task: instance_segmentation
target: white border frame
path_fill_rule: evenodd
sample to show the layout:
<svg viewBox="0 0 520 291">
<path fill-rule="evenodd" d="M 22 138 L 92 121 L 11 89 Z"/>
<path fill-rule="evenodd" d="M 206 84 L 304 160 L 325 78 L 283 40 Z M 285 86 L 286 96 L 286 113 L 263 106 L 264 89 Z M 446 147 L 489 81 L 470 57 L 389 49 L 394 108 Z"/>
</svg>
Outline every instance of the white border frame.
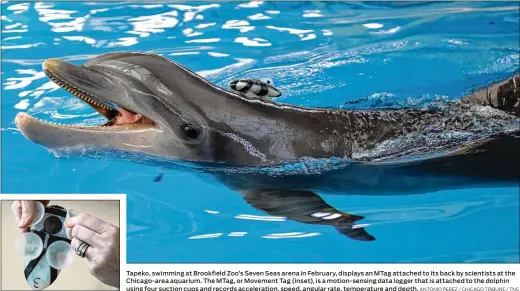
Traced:
<svg viewBox="0 0 520 291">
<path fill-rule="evenodd" d="M 119 209 L 120 248 L 120 286 L 117 290 L 126 290 L 126 268 L 127 246 L 126 242 L 127 226 L 127 207 L 126 194 L 83 194 L 75 193 L 53 194 L 10 194 L 0 193 L 0 202 L 4 200 L 64 200 L 87 201 L 97 201 L 116 200 L 120 202 Z M 1 243 L 1 233 L 0 231 L 0 245 Z M 1 271 L 1 265 L 0 267 L 0 273 Z"/>
</svg>

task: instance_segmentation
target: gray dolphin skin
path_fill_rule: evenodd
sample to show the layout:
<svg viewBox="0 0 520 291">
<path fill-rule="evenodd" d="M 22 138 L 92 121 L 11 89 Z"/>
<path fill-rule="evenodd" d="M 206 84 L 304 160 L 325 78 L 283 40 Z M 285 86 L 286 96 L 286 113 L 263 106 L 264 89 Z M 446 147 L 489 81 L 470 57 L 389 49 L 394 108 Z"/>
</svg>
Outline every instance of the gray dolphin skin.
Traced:
<svg viewBox="0 0 520 291">
<path fill-rule="evenodd" d="M 51 80 L 88 104 L 107 119 L 106 123 L 96 126 L 54 124 L 39 120 L 25 113 L 19 113 L 15 120 L 16 126 L 26 138 L 48 149 L 84 153 L 86 149 L 136 154 L 134 160 L 138 162 L 169 159 L 198 164 L 227 165 L 206 171 L 230 188 L 240 193 L 245 201 L 260 211 L 304 223 L 333 226 L 341 233 L 352 239 L 366 241 L 375 240 L 358 221 L 365 217 L 342 212 L 331 206 L 315 192 L 369 195 L 417 194 L 464 187 L 483 187 L 501 185 L 518 185 L 520 178 L 520 75 L 479 89 L 459 100 L 436 102 L 424 108 L 350 110 L 346 109 L 308 108 L 278 103 L 260 98 L 248 98 L 237 92 L 219 87 L 172 60 L 153 54 L 130 52 L 116 52 L 97 56 L 79 66 L 56 59 L 48 59 L 43 64 L 44 71 Z M 286 165 L 299 165 L 294 167 L 287 170 Z M 125 155 L 126 159 L 132 159 L 133 155 Z"/>
</svg>

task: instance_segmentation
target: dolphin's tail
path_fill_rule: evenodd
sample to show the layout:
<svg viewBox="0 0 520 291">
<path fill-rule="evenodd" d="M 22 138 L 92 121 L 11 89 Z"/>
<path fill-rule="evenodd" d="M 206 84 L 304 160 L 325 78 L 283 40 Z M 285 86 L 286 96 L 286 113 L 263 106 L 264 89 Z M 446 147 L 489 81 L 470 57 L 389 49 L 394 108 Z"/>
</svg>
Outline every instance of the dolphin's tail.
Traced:
<svg viewBox="0 0 520 291">
<path fill-rule="evenodd" d="M 472 94 L 465 96 L 462 100 L 466 102 L 484 106 L 488 106 L 507 112 L 516 116 L 520 117 L 520 73 L 508 79 L 491 85 L 487 87 L 474 92 Z"/>
</svg>

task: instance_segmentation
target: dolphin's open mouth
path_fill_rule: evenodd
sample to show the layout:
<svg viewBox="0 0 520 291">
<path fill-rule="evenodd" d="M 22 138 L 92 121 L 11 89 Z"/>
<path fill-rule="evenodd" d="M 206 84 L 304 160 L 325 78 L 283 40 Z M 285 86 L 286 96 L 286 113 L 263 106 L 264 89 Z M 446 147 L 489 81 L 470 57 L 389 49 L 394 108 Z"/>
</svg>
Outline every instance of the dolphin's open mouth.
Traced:
<svg viewBox="0 0 520 291">
<path fill-rule="evenodd" d="M 74 96 L 82 100 L 96 111 L 107 119 L 105 123 L 97 125 L 78 125 L 60 124 L 39 119 L 24 113 L 20 113 L 17 117 L 17 123 L 21 122 L 25 123 L 32 122 L 36 122 L 57 128 L 69 128 L 100 131 L 109 130 L 113 131 L 149 128 L 156 128 L 155 122 L 142 114 L 131 111 L 119 105 L 108 102 L 99 97 L 78 88 L 66 82 L 54 74 L 46 66 L 44 61 L 43 67 L 45 74 L 56 84 L 70 93 Z"/>
<path fill-rule="evenodd" d="M 139 113 L 136 113 L 126 109 L 116 104 L 112 104 L 100 98 L 73 86 L 60 79 L 49 70 L 45 68 L 44 72 L 53 82 L 73 95 L 83 101 L 107 119 L 106 123 L 95 126 L 76 125 L 54 124 L 60 126 L 72 126 L 78 128 L 92 129 L 95 128 L 101 129 L 103 128 L 108 129 L 108 128 L 116 130 L 119 128 L 130 129 L 133 127 L 137 128 L 150 127 L 155 127 L 155 123 L 149 118 Z"/>
</svg>

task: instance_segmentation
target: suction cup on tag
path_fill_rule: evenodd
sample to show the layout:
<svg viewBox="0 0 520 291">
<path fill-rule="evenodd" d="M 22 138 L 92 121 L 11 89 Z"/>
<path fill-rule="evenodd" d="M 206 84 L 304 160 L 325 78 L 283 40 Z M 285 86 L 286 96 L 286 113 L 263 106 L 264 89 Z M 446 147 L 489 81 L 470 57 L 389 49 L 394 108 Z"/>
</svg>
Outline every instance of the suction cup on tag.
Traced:
<svg viewBox="0 0 520 291">
<path fill-rule="evenodd" d="M 48 246 L 46 256 L 48 262 L 52 267 L 56 269 L 61 270 L 69 266 L 73 263 L 75 259 L 75 255 L 70 244 L 66 242 L 62 241 L 56 241 Z"/>
<path fill-rule="evenodd" d="M 41 202 L 37 201 L 35 201 L 35 203 L 33 219 L 30 225 L 28 226 L 32 226 L 37 224 L 43 219 L 45 212 L 45 207 Z"/>
<path fill-rule="evenodd" d="M 80 213 L 80 212 L 74 209 L 68 209 L 67 212 L 65 221 L 66 221 L 71 218 L 79 215 Z M 72 228 L 70 228 L 66 227 L 67 238 L 72 239 Z"/>
<path fill-rule="evenodd" d="M 43 250 L 43 242 L 41 238 L 36 234 L 31 232 L 27 232 L 22 234 L 16 239 L 14 243 L 15 251 L 19 256 L 23 256 L 27 257 L 27 259 L 31 260 L 36 258 L 40 255 Z"/>
</svg>

